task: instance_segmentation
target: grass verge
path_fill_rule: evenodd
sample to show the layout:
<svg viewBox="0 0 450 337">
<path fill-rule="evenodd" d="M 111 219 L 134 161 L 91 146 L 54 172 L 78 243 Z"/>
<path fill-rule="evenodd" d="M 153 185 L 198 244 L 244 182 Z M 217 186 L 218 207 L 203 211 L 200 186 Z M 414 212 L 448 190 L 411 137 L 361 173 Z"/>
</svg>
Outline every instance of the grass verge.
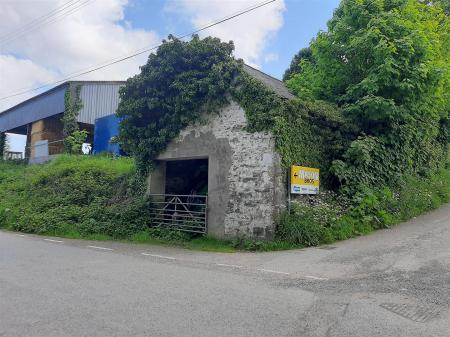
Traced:
<svg viewBox="0 0 450 337">
<path fill-rule="evenodd" d="M 293 206 L 290 214 L 285 213 L 280 217 L 274 242 L 265 242 L 242 239 L 222 240 L 207 236 L 193 236 L 189 234 L 160 228 L 148 228 L 149 202 L 143 195 L 144 183 L 136 180 L 134 161 L 129 158 L 114 158 L 90 156 L 64 156 L 48 164 L 30 166 L 23 164 L 0 161 L 0 228 L 28 233 L 62 237 L 71 239 L 112 240 L 146 244 L 171 245 L 195 250 L 219 252 L 284 250 L 326 244 L 364 234 L 401 222 L 438 207 L 450 199 L 450 172 L 447 168 L 428 177 L 406 177 L 401 185 L 395 191 L 386 187 L 375 190 L 361 188 L 360 192 L 350 198 L 332 193 L 322 193 L 318 196 L 306 198 Z"/>
</svg>

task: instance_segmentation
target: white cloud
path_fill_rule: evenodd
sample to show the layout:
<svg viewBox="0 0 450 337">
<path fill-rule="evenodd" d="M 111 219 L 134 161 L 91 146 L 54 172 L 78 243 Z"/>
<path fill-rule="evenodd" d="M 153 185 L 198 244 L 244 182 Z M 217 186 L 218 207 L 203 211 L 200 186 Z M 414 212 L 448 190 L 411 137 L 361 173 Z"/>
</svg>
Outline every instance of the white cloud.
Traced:
<svg viewBox="0 0 450 337">
<path fill-rule="evenodd" d="M 81 9 L 52 24 L 43 27 L 25 35 L 8 44 L 0 45 L 0 98 L 25 87 L 30 88 L 37 85 L 58 79 L 62 76 L 126 55 L 136 50 L 157 44 L 160 40 L 159 36 L 153 31 L 133 29 L 130 23 L 122 22 L 124 18 L 124 9 L 128 2 L 127 0 L 103 0 L 91 2 Z M 16 29 L 64 4 L 67 0 L 53 0 L 51 1 L 35 1 L 31 6 L 29 2 L 12 1 L 3 3 L 0 13 L 0 38 L 12 30 Z M 79 79 L 114 80 L 123 80 L 139 71 L 139 66 L 146 63 L 147 53 L 140 56 L 108 68 L 85 76 Z M 27 98 L 27 96 L 20 96 L 13 99 L 0 101 L 0 111 Z"/>
<path fill-rule="evenodd" d="M 27 89 L 27 85 L 30 87 L 36 86 L 53 81 L 57 78 L 57 74 L 53 71 L 39 65 L 27 59 L 19 59 L 10 55 L 0 55 L 0 97 L 4 95 L 10 94 L 12 89 Z M 16 151 L 23 152 L 25 147 L 26 137 L 19 135 L 7 134 L 10 150 L 11 151 Z M 0 111 L 8 107 L 33 96 L 33 93 L 27 93 L 27 94 L 15 97 L 4 101 L 0 101 Z"/>
<path fill-rule="evenodd" d="M 283 13 L 285 9 L 284 0 L 279 0 L 274 2 L 226 22 L 210 28 L 200 34 L 203 36 L 209 35 L 216 36 L 225 41 L 233 40 L 235 44 L 235 53 L 236 57 L 243 58 L 246 63 L 258 67 L 264 59 L 264 51 L 269 41 L 274 35 L 283 25 Z M 178 14 L 182 18 L 188 18 L 192 25 L 196 28 L 200 28 L 216 20 L 237 12 L 260 3 L 256 0 L 236 0 L 232 1 L 210 0 L 171 0 L 165 10 Z"/>
<path fill-rule="evenodd" d="M 264 63 L 269 63 L 275 61 L 277 61 L 279 59 L 279 55 L 276 53 L 269 53 L 264 56 Z"/>
<path fill-rule="evenodd" d="M 56 72 L 55 72 L 28 59 L 20 59 L 11 55 L 0 55 L 0 95 L 11 93 L 11 89 L 24 89 L 28 86 L 33 86 L 55 80 L 57 76 Z M 21 97 L 18 100 L 23 100 L 33 95 L 31 93 Z"/>
</svg>

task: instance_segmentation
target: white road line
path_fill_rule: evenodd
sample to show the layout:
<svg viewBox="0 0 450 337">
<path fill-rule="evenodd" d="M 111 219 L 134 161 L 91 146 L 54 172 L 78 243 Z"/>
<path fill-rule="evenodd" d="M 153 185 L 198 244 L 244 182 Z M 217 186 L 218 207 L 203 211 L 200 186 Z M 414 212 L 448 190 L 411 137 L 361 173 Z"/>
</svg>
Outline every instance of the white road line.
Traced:
<svg viewBox="0 0 450 337">
<path fill-rule="evenodd" d="M 234 268 L 244 268 L 244 266 L 238 265 L 224 264 L 220 263 L 216 263 L 217 266 L 220 266 Z"/>
<path fill-rule="evenodd" d="M 290 273 L 278 271 L 265 269 L 257 269 L 258 271 L 272 273 L 287 275 L 290 275 Z"/>
<path fill-rule="evenodd" d="M 25 237 L 25 235 L 23 234 L 15 234 L 16 236 Z"/>
<path fill-rule="evenodd" d="M 45 241 L 58 243 L 62 243 L 64 242 L 60 240 L 48 239 L 42 239 Z"/>
<path fill-rule="evenodd" d="M 304 275 L 306 276 L 302 276 L 305 278 L 317 280 L 328 280 L 328 278 L 324 278 L 308 275 Z"/>
<path fill-rule="evenodd" d="M 176 258 L 172 257 L 165 256 L 153 254 L 145 253 L 141 253 L 141 255 L 155 257 L 159 258 L 172 260 L 176 260 Z"/>
<path fill-rule="evenodd" d="M 85 246 L 90 248 L 102 250 L 113 251 L 113 249 L 109 248 L 101 247 L 97 246 L 93 246 L 87 245 L 89 246 Z"/>
</svg>

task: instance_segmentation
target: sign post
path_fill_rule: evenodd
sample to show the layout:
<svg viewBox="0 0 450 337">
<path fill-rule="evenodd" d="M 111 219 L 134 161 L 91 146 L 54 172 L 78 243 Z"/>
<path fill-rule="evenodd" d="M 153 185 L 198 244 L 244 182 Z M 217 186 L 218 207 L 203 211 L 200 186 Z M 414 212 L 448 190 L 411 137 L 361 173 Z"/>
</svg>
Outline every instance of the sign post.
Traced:
<svg viewBox="0 0 450 337">
<path fill-rule="evenodd" d="M 291 166 L 290 185 L 290 194 L 318 194 L 320 185 L 320 170 L 317 168 L 313 168 L 301 166 L 293 165 Z"/>
</svg>

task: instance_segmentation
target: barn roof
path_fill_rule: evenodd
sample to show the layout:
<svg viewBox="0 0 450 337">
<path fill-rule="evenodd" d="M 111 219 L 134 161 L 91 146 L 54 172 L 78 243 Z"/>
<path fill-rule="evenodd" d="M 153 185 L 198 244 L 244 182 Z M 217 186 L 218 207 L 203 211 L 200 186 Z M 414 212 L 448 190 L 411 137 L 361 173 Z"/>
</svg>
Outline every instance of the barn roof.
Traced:
<svg viewBox="0 0 450 337">
<path fill-rule="evenodd" d="M 297 97 L 290 93 L 288 89 L 283 82 L 263 72 L 245 64 L 244 65 L 244 71 L 267 86 L 270 89 L 282 97 L 289 99 L 294 99 Z"/>
<path fill-rule="evenodd" d="M 82 88 L 80 94 L 83 103 L 83 107 L 80 111 L 78 121 L 82 123 L 93 124 L 96 118 L 114 114 L 119 101 L 118 88 L 126 82 L 123 81 L 67 81 L 49 90 L 24 101 L 0 113 L 0 132 L 16 129 L 33 122 L 42 119 L 59 114 L 64 112 L 65 108 L 64 101 L 64 96 L 67 88 L 81 85 Z"/>
<path fill-rule="evenodd" d="M 11 130 L 21 127 L 35 121 L 55 115 L 59 114 L 64 112 L 64 96 L 66 88 L 81 85 L 82 89 L 80 95 L 84 105 L 80 111 L 78 121 L 82 123 L 93 124 L 96 118 L 114 114 L 119 102 L 118 90 L 120 86 L 125 84 L 125 81 L 68 81 L 38 95 L 24 101 L 0 113 L 0 132 Z M 283 82 L 263 72 L 245 64 L 244 65 L 244 71 L 261 82 L 277 94 L 287 99 L 295 99 L 296 97 L 291 94 Z"/>
</svg>

